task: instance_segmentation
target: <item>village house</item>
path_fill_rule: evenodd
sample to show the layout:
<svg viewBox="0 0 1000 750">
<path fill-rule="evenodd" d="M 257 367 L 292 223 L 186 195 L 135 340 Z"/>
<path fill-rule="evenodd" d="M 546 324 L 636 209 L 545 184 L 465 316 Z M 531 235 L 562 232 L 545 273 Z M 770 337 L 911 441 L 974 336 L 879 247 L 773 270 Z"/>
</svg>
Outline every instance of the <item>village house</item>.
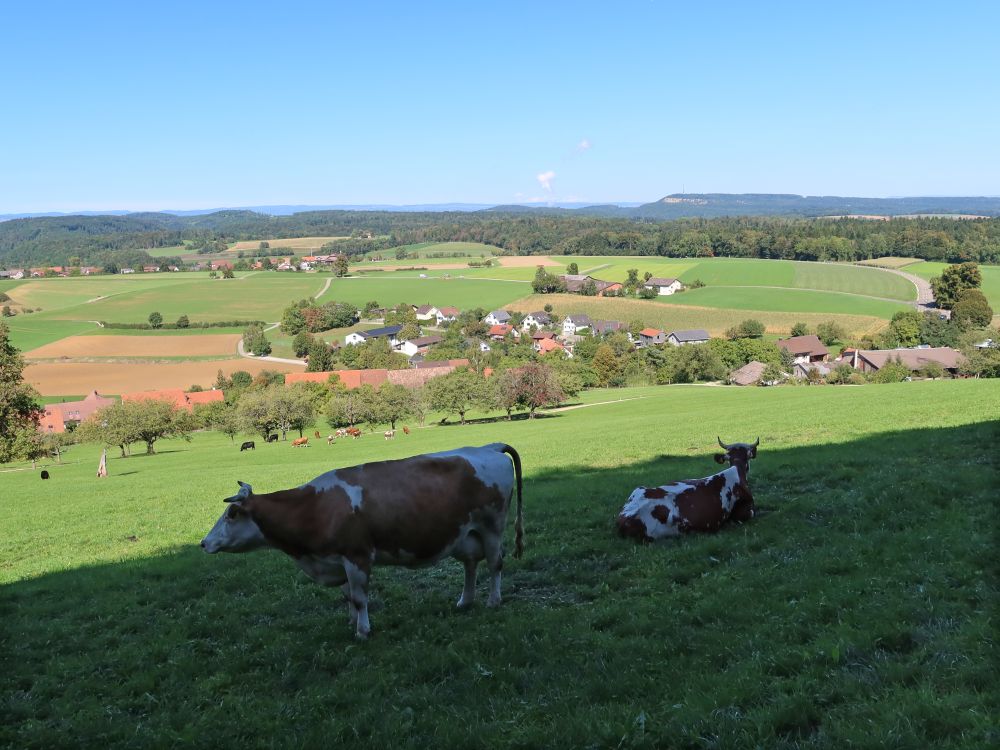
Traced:
<svg viewBox="0 0 1000 750">
<path fill-rule="evenodd" d="M 504 310 L 497 310 L 489 313 L 483 320 L 484 323 L 491 326 L 505 324 L 509 323 L 511 319 L 511 314 Z"/>
<path fill-rule="evenodd" d="M 758 361 L 754 360 L 741 367 L 731 372 L 729 376 L 729 381 L 731 385 L 746 386 L 756 385 L 760 380 L 767 365 Z"/>
<path fill-rule="evenodd" d="M 568 315 L 563 321 L 562 325 L 563 335 L 567 336 L 578 335 L 581 331 L 592 328 L 593 322 L 587 314 L 577 314 L 575 315 Z"/>
<path fill-rule="evenodd" d="M 417 320 L 421 322 L 437 321 L 438 310 L 435 306 L 427 304 L 414 307 L 414 312 Z"/>
<path fill-rule="evenodd" d="M 560 352 L 567 356 L 572 357 L 571 353 L 559 342 L 553 338 L 543 338 L 534 341 L 532 347 L 539 355 L 543 356 L 552 352 Z"/>
<path fill-rule="evenodd" d="M 949 347 L 919 347 L 917 348 L 901 348 L 885 350 L 852 350 L 850 362 L 854 368 L 866 373 L 876 372 L 891 361 L 900 363 L 912 372 L 918 372 L 933 364 L 938 365 L 954 377 L 965 360 L 963 353 Z"/>
<path fill-rule="evenodd" d="M 124 267 L 120 268 L 120 274 L 134 274 L 135 272 L 136 271 L 132 268 L 128 267 Z"/>
<path fill-rule="evenodd" d="M 516 339 L 520 338 L 520 332 L 510 324 L 492 325 L 487 334 L 491 340 L 501 341 L 508 335 L 512 335 Z"/>
<path fill-rule="evenodd" d="M 824 362 L 817 361 L 815 362 L 796 362 L 793 367 L 792 372 L 795 378 L 806 379 L 811 375 L 825 378 L 831 373 L 833 368 Z"/>
<path fill-rule="evenodd" d="M 81 422 L 85 420 L 99 409 L 116 403 L 116 399 L 101 396 L 95 389 L 89 393 L 83 400 L 50 404 L 45 406 L 44 413 L 39 425 L 41 431 L 48 433 L 63 433 L 74 428 Z"/>
<path fill-rule="evenodd" d="M 612 282 L 598 279 L 585 275 L 565 275 L 560 277 L 566 285 L 567 292 L 572 293 L 582 293 L 589 283 L 593 283 L 596 296 L 603 296 L 609 292 L 618 293 L 623 289 L 623 285 L 619 282 Z"/>
<path fill-rule="evenodd" d="M 86 276 L 92 275 L 100 273 L 100 268 L 93 266 L 81 266 L 80 271 L 81 275 Z"/>
<path fill-rule="evenodd" d="M 700 344 L 707 343 L 710 339 L 708 332 L 702 329 L 685 330 L 673 331 L 664 339 L 673 346 L 679 346 L 693 344 Z"/>
<path fill-rule="evenodd" d="M 142 273 L 154 273 L 159 272 L 159 266 L 142 266 Z"/>
<path fill-rule="evenodd" d="M 672 278 L 652 277 L 644 282 L 643 287 L 649 290 L 656 290 L 658 295 L 671 295 L 684 288 L 682 283 L 678 279 Z"/>
<path fill-rule="evenodd" d="M 638 345 L 642 347 L 663 344 L 666 340 L 666 335 L 664 331 L 658 329 L 646 328 L 639 332 L 639 340 Z"/>
<path fill-rule="evenodd" d="M 221 260 L 216 261 L 212 261 L 210 264 L 211 270 L 218 271 L 224 269 L 228 269 L 232 270 L 234 266 L 231 261 Z"/>
<path fill-rule="evenodd" d="M 444 338 L 439 335 L 428 335 L 404 341 L 399 345 L 398 350 L 407 356 L 412 357 L 417 355 L 426 353 L 431 347 L 443 342 Z"/>
<path fill-rule="evenodd" d="M 394 349 L 400 345 L 397 335 L 402 329 L 402 325 L 393 325 L 364 331 L 352 332 L 345 337 L 345 344 L 352 345 L 356 345 L 381 338 L 386 338 Z"/>
<path fill-rule="evenodd" d="M 794 363 L 827 362 L 829 357 L 829 352 L 817 336 L 813 334 L 793 337 L 786 339 L 780 339 L 776 342 L 778 347 L 790 353 L 794 358 Z"/>
<path fill-rule="evenodd" d="M 550 315 L 543 311 L 527 313 L 522 323 L 522 330 L 527 331 L 533 328 L 542 328 L 551 324 L 552 320 Z"/>
<path fill-rule="evenodd" d="M 24 278 L 25 274 L 24 269 L 10 269 L 9 274 L 9 279 L 19 280 Z"/>
<path fill-rule="evenodd" d="M 460 310 L 455 307 L 443 307 L 438 309 L 436 316 L 437 324 L 440 326 L 447 322 L 454 322 L 460 314 Z"/>
</svg>

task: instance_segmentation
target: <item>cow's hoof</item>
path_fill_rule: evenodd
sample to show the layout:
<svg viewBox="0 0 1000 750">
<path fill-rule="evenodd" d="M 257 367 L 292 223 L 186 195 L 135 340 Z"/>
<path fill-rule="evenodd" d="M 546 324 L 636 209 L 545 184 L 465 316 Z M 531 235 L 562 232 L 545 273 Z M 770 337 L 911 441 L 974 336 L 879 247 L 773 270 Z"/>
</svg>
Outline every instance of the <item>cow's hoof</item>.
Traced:
<svg viewBox="0 0 1000 750">
<path fill-rule="evenodd" d="M 473 600 L 466 601 L 459 599 L 456 604 L 456 608 L 459 610 L 466 610 L 470 609 L 473 605 Z"/>
<path fill-rule="evenodd" d="M 355 631 L 355 640 L 360 641 L 367 641 L 370 636 L 370 632 Z"/>
<path fill-rule="evenodd" d="M 492 598 L 487 601 L 487 607 L 492 608 L 497 608 L 502 604 L 502 600 L 498 598 L 493 600 Z"/>
</svg>

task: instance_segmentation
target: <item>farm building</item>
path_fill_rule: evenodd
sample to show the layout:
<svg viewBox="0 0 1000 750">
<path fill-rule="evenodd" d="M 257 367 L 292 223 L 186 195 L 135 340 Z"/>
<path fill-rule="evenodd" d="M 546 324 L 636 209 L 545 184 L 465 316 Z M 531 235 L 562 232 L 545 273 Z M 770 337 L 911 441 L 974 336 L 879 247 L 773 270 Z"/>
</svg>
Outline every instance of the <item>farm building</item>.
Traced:
<svg viewBox="0 0 1000 750">
<path fill-rule="evenodd" d="M 825 362 L 829 359 L 829 352 L 817 336 L 809 335 L 792 337 L 787 339 L 780 339 L 776 342 L 778 347 L 787 351 L 793 356 L 796 363 Z"/>
<path fill-rule="evenodd" d="M 670 278 L 652 277 L 645 281 L 643 285 L 645 289 L 656 290 L 658 295 L 662 296 L 667 295 L 671 295 L 683 288 L 683 284 L 676 278 Z"/>
<path fill-rule="evenodd" d="M 730 373 L 729 378 L 729 382 L 734 385 L 743 386 L 747 386 L 756 385 L 760 380 L 767 365 L 758 361 L 754 360 Z"/>
<path fill-rule="evenodd" d="M 921 371 L 933 363 L 938 365 L 951 374 L 956 375 L 965 358 L 961 352 L 949 347 L 927 347 L 910 349 L 902 348 L 886 350 L 854 350 L 851 359 L 852 366 L 865 373 L 876 372 L 890 361 L 898 361 L 913 372 Z"/>
<path fill-rule="evenodd" d="M 96 390 L 93 390 L 82 400 L 45 405 L 44 414 L 39 426 L 42 432 L 51 433 L 62 433 L 78 424 L 86 419 L 99 409 L 116 403 L 116 399 L 100 396 Z"/>
<path fill-rule="evenodd" d="M 566 291 L 570 293 L 582 293 L 589 284 L 593 284 L 596 296 L 603 296 L 609 292 L 620 292 L 624 286 L 619 282 L 614 282 L 597 279 L 586 275 L 565 275 L 560 277 L 566 285 Z"/>
<path fill-rule="evenodd" d="M 571 356 L 564 346 L 559 342 L 552 338 L 542 338 L 534 342 L 532 348 L 541 355 L 545 355 L 551 352 L 562 352 L 569 356 Z"/>
<path fill-rule="evenodd" d="M 520 332 L 512 326 L 508 324 L 502 324 L 500 325 L 495 325 L 490 328 L 487 334 L 492 340 L 503 340 L 507 335 L 511 335 L 515 338 L 520 338 Z"/>
<path fill-rule="evenodd" d="M 604 335 L 620 331 L 627 331 L 627 326 L 619 321 L 596 320 L 591 327 L 592 332 L 596 335 Z"/>
<path fill-rule="evenodd" d="M 707 331 L 700 329 L 672 331 L 666 338 L 667 342 L 674 346 L 679 346 L 693 344 L 700 344 L 707 343 L 710 337 Z"/>
<path fill-rule="evenodd" d="M 793 368 L 793 374 L 796 378 L 805 379 L 810 377 L 810 375 L 824 378 L 830 374 L 833 368 L 826 363 L 822 362 L 796 362 Z"/>
</svg>

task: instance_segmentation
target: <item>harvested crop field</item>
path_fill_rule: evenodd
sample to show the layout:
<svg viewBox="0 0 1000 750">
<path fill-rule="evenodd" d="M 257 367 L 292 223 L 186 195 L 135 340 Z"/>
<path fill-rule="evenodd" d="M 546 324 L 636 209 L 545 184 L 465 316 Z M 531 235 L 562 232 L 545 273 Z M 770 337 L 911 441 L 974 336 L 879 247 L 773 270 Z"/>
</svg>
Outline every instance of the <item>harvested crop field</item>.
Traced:
<svg viewBox="0 0 1000 750">
<path fill-rule="evenodd" d="M 326 243 L 347 238 L 340 236 L 329 236 L 327 237 L 308 237 L 277 239 L 266 240 L 270 249 L 285 248 L 291 249 L 318 250 Z M 241 241 L 230 247 L 230 251 L 259 251 L 261 240 L 253 241 Z"/>
<path fill-rule="evenodd" d="M 242 358 L 193 362 L 144 364 L 132 363 L 47 363 L 29 364 L 24 371 L 24 378 L 43 395 L 53 395 L 87 393 L 94 389 L 106 393 L 126 393 L 134 391 L 186 387 L 195 384 L 210 388 L 220 368 L 227 376 L 238 370 L 246 371 L 254 375 L 264 370 L 284 372 L 298 372 L 304 369 L 300 366 Z"/>
<path fill-rule="evenodd" d="M 240 338 L 240 334 L 207 334 L 198 336 L 102 336 L 98 335 L 72 336 L 34 349 L 24 355 L 29 359 L 41 359 L 91 357 L 171 357 L 184 356 L 197 357 L 224 354 L 230 355 L 235 352 Z"/>
</svg>

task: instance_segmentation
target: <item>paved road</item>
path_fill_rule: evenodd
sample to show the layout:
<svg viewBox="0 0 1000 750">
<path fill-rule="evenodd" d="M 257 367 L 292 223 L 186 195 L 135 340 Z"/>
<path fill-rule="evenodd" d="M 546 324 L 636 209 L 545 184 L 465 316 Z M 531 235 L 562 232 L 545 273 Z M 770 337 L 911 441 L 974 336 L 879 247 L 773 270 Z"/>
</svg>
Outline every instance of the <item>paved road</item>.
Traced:
<svg viewBox="0 0 1000 750">
<path fill-rule="evenodd" d="M 286 358 L 282 358 L 270 356 L 263 356 L 259 357 L 245 352 L 242 337 L 241 337 L 238 343 L 237 350 L 239 356 L 256 360 L 285 364 L 298 365 L 307 365 L 305 360 Z M 273 323 L 264 329 L 265 332 L 275 329 L 281 324 Z"/>
<path fill-rule="evenodd" d="M 929 281 L 914 274 L 898 269 L 892 269 L 873 266 L 866 266 L 866 267 L 881 271 L 895 274 L 904 278 L 911 282 L 917 288 L 917 300 L 911 303 L 921 312 L 932 311 L 940 313 L 945 311 L 940 310 L 935 306 L 933 292 Z"/>
</svg>

